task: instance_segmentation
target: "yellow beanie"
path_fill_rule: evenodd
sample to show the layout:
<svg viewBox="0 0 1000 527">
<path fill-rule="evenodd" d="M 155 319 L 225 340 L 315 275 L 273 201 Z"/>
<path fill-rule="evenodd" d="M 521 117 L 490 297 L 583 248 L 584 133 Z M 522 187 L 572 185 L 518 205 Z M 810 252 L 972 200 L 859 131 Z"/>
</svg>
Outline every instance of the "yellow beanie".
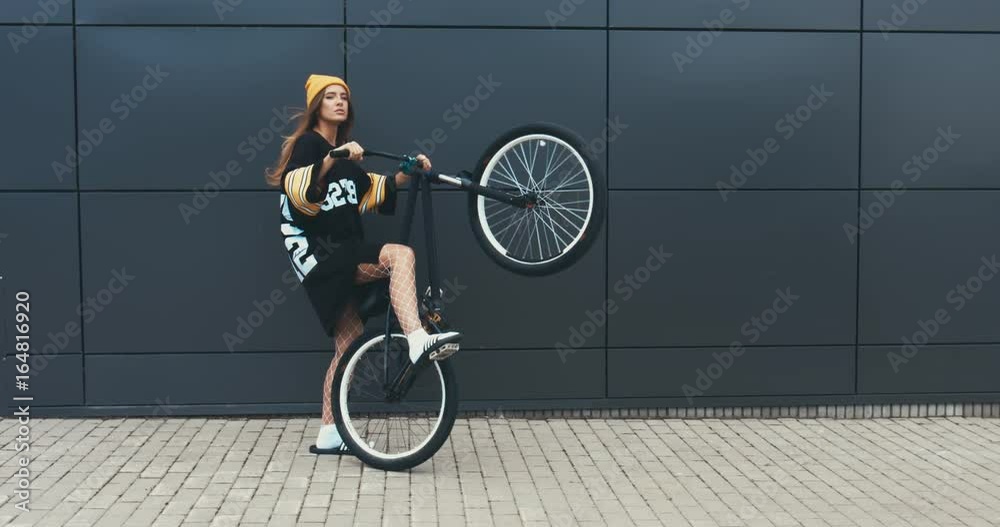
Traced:
<svg viewBox="0 0 1000 527">
<path fill-rule="evenodd" d="M 306 103 L 307 107 L 314 99 L 328 87 L 335 84 L 342 86 L 350 97 L 350 90 L 345 81 L 338 77 L 325 75 L 312 74 L 308 78 L 305 84 L 306 94 Z"/>
</svg>

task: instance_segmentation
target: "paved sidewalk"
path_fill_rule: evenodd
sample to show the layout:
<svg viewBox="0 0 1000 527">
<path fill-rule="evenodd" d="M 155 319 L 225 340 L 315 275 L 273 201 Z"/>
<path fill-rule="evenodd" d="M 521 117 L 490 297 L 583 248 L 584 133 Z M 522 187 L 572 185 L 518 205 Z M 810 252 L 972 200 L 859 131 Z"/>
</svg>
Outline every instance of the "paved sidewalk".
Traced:
<svg viewBox="0 0 1000 527">
<path fill-rule="evenodd" d="M 489 525 L 850 526 L 1000 526 L 1000 419 L 964 418 L 845 420 L 508 419 L 496 418 L 460 419 L 449 441 L 433 460 L 405 474 L 364 469 L 355 458 L 317 457 L 307 452 L 319 424 L 318 419 L 32 419 L 31 424 L 31 513 L 15 510 L 17 480 L 16 419 L 0 420 L 2 483 L 0 490 L 0 525 L 160 526 L 289 525 Z"/>
</svg>

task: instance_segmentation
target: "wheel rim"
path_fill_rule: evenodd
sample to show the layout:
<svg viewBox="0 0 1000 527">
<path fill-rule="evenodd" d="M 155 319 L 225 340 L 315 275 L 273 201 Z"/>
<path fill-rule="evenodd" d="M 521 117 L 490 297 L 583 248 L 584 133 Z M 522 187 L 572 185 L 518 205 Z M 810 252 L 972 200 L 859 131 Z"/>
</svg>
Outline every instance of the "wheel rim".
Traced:
<svg viewBox="0 0 1000 527">
<path fill-rule="evenodd" d="M 432 396 L 419 401 L 386 403 L 372 400 L 381 397 L 383 380 L 383 360 L 389 359 L 390 377 L 399 356 L 392 353 L 403 353 L 403 360 L 408 361 L 406 338 L 400 334 L 393 334 L 388 358 L 383 348 L 384 335 L 371 339 L 363 344 L 346 365 L 339 389 L 338 405 L 347 431 L 361 450 L 374 457 L 389 461 L 407 457 L 419 451 L 430 442 L 442 424 L 445 410 L 446 392 L 444 376 L 439 363 L 433 362 L 419 373 L 417 389 L 432 387 L 438 388 L 437 400 Z"/>
<path fill-rule="evenodd" d="M 499 149 L 487 163 L 479 184 L 520 194 L 535 193 L 538 197 L 538 204 L 531 208 L 523 209 L 480 196 L 476 200 L 479 223 L 488 242 L 498 253 L 515 262 L 525 265 L 541 265 L 550 263 L 567 254 L 579 243 L 593 219 L 595 196 L 593 177 L 582 155 L 564 140 L 550 134 L 530 134 L 513 139 Z"/>
</svg>

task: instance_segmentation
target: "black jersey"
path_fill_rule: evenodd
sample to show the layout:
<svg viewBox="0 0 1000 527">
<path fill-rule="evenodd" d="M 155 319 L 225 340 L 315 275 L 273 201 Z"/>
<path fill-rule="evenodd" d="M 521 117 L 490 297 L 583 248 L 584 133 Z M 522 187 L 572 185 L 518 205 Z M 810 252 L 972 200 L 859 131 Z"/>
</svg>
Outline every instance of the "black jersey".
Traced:
<svg viewBox="0 0 1000 527">
<path fill-rule="evenodd" d="M 348 270 L 353 274 L 355 249 L 365 239 L 360 216 L 363 212 L 395 213 L 396 189 L 393 178 L 373 173 L 366 173 L 356 162 L 343 158 L 337 159 L 324 178 L 318 178 L 324 158 L 333 147 L 322 135 L 310 129 L 296 141 L 287 167 L 282 177 L 282 192 L 280 198 L 281 230 L 291 263 L 300 281 L 304 282 L 307 276 L 335 273 Z"/>
</svg>

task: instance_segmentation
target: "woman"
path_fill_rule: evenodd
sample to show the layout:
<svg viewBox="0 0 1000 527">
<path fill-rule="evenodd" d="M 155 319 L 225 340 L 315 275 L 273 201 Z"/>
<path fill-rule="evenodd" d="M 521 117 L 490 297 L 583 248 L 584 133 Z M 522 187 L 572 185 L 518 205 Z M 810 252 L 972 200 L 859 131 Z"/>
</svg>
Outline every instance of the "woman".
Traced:
<svg viewBox="0 0 1000 527">
<path fill-rule="evenodd" d="M 417 305 L 414 252 L 410 247 L 395 243 L 376 244 L 365 242 L 360 216 L 363 212 L 394 213 L 397 187 L 409 180 L 401 171 L 392 178 L 364 171 L 358 163 L 363 159 L 364 149 L 349 138 L 356 115 L 349 88 L 341 78 L 323 75 L 311 75 L 305 83 L 307 108 L 292 135 L 286 138 L 277 166 L 267 172 L 267 183 L 281 188 L 281 230 L 290 260 L 325 331 L 334 341 L 335 355 L 329 366 L 323 386 L 322 422 L 313 452 L 323 454 L 348 453 L 334 424 L 330 388 L 338 361 L 354 340 L 362 334 L 364 323 L 357 309 L 359 285 L 388 277 L 392 306 L 407 337 L 411 362 L 443 359 L 457 351 L 461 335 L 456 332 L 429 335 L 420 324 Z M 348 151 L 350 157 L 334 159 L 328 155 L 331 150 Z M 425 171 L 431 168 L 430 160 L 422 154 L 416 157 Z"/>
</svg>

